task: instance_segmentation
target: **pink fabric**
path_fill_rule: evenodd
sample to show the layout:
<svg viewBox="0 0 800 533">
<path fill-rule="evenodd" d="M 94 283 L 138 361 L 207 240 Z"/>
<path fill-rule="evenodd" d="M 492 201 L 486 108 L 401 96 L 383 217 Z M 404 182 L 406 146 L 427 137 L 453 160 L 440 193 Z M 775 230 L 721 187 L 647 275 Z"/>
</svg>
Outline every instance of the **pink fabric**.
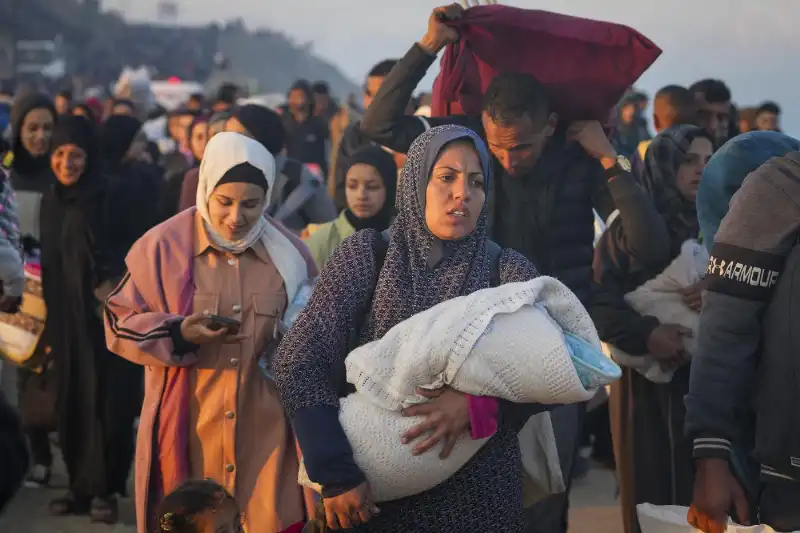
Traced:
<svg viewBox="0 0 800 533">
<path fill-rule="evenodd" d="M 290 527 L 286 529 L 279 533 L 302 533 L 303 530 L 305 526 L 305 522 L 300 522 L 290 526 Z"/>
<path fill-rule="evenodd" d="M 460 42 L 448 46 L 442 58 L 440 73 L 433 85 L 432 116 L 443 116 L 451 114 L 481 114 L 483 95 L 490 81 L 501 72 L 523 72 L 535 76 L 548 90 L 553 108 L 564 121 L 596 119 L 604 123 L 610 110 L 633 84 L 661 54 L 661 49 L 635 30 L 622 25 L 568 16 L 540 10 L 529 10 L 499 5 L 489 5 L 469 8 L 462 19 L 447 23 L 459 31 Z"/>
<path fill-rule="evenodd" d="M 196 353 L 177 357 L 172 352 L 172 341 L 161 333 L 168 324 L 190 314 L 193 304 L 194 286 L 192 275 L 194 260 L 193 246 L 196 209 L 192 208 L 182 212 L 151 230 L 132 247 L 126 259 L 130 281 L 125 280 L 109 298 L 105 315 L 107 344 L 110 351 L 131 361 L 145 366 L 145 398 L 137 437 L 136 488 L 137 532 L 145 533 L 150 517 L 145 513 L 163 496 L 185 481 L 188 475 L 188 426 L 190 375 L 186 368 L 196 361 Z M 310 275 L 316 275 L 316 267 L 309 253 L 300 240 L 280 224 L 269 220 L 298 246 L 306 260 Z M 314 515 L 313 496 L 306 492 L 307 514 Z M 184 277 L 176 276 L 179 272 L 187 273 Z M 114 301 L 118 298 L 123 299 L 119 305 Z"/>
<path fill-rule="evenodd" d="M 469 395 L 469 414 L 471 429 L 471 439 L 480 439 L 489 438 L 497 432 L 498 424 L 497 420 L 499 407 L 498 401 L 493 397 L 473 396 Z"/>
</svg>

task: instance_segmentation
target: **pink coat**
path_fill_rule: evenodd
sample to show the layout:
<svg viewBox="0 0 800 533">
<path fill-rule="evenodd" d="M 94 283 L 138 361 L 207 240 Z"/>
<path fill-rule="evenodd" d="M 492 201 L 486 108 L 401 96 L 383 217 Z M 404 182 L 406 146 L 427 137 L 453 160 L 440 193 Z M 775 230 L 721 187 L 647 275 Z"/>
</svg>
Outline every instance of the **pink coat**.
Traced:
<svg viewBox="0 0 800 533">
<path fill-rule="evenodd" d="M 158 498 L 187 478 L 188 452 L 186 429 L 188 425 L 186 399 L 188 388 L 188 373 L 180 370 L 197 362 L 197 354 L 175 355 L 169 330 L 171 325 L 191 313 L 194 287 L 193 279 L 195 208 L 182 212 L 149 231 L 131 249 L 126 259 L 128 273 L 120 285 L 109 297 L 105 314 L 107 345 L 110 351 L 130 361 L 145 366 L 145 397 L 138 431 L 135 476 L 135 490 L 138 533 L 145 533 L 151 518 L 147 514 L 150 498 Z M 313 260 L 302 242 L 278 223 L 271 221 L 294 243 L 305 257 L 310 276 L 316 274 Z M 306 493 L 306 508 L 313 513 L 313 496 Z"/>
</svg>

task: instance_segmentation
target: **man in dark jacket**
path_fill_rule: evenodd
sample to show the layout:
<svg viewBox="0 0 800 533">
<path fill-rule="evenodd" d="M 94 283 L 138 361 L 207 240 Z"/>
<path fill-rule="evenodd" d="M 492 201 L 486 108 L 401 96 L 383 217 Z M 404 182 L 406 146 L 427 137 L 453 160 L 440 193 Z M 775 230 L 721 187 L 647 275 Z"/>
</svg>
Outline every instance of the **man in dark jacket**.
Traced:
<svg viewBox="0 0 800 533">
<path fill-rule="evenodd" d="M 772 159 L 748 176 L 731 201 L 730 209 L 716 234 L 708 269 L 710 280 L 704 299 L 696 350 L 693 357 L 689 393 L 686 397 L 686 431 L 693 438 L 696 469 L 693 505 L 689 514 L 690 523 L 706 533 L 724 533 L 728 513 L 734 510 L 740 523 L 757 522 L 767 524 L 779 531 L 800 530 L 800 421 L 796 408 L 800 399 L 796 313 L 800 295 L 796 291 L 800 265 L 800 152 L 792 152 L 783 157 Z M 748 503 L 743 488 L 733 476 L 730 462 L 732 443 L 753 438 L 748 413 L 755 409 L 756 423 L 754 457 L 761 465 L 761 490 L 758 520 L 748 512 Z"/>
<path fill-rule="evenodd" d="M 731 102 L 732 96 L 730 90 L 722 80 L 704 79 L 693 84 L 689 89 L 695 99 L 697 106 L 697 125 L 704 128 L 714 140 L 716 148 L 720 148 L 730 138 L 731 132 L 730 128 L 731 122 Z"/>
<path fill-rule="evenodd" d="M 329 127 L 332 120 L 340 110 L 336 102 L 332 97 L 327 83 L 323 81 L 318 81 L 313 84 L 312 89 L 314 100 L 314 115 L 324 120 Z"/>
<path fill-rule="evenodd" d="M 425 119 L 405 115 L 405 108 L 414 91 L 441 50 L 458 39 L 456 31 L 442 23 L 442 18 L 460 17 L 461 9 L 455 5 L 436 9 L 429 19 L 428 32 L 389 73 L 361 123 L 361 131 L 373 141 L 396 151 L 406 152 L 415 138 L 428 128 L 443 124 L 458 123 L 471 128 L 485 138 L 496 161 L 496 175 L 488 194 L 490 236 L 503 247 L 513 248 L 531 260 L 542 273 L 556 277 L 566 284 L 584 303 L 588 303 L 591 291 L 594 226 L 593 207 L 605 221 L 614 210 L 617 190 L 609 180 L 629 169 L 628 160 L 620 160 L 598 122 L 579 123 L 560 128 L 557 115 L 551 111 L 544 88 L 532 76 L 521 74 L 503 74 L 493 80 L 485 93 L 483 116 L 463 116 Z M 577 455 L 583 406 L 565 406 L 551 412 L 564 478 L 569 483 Z M 528 533 L 567 531 L 568 493 L 548 497 L 529 509 Z"/>
<path fill-rule="evenodd" d="M 327 121 L 314 115 L 314 96 L 310 85 L 305 80 L 298 80 L 291 88 L 288 95 L 288 103 L 281 117 L 286 135 L 286 156 L 304 163 L 318 166 L 322 175 L 327 177 L 328 169 L 328 146 L 330 134 Z"/>
<path fill-rule="evenodd" d="M 346 163 L 359 149 L 373 143 L 370 139 L 362 133 L 359 121 L 345 128 L 338 148 L 333 178 L 335 191 L 334 202 L 339 213 L 347 207 L 345 192 Z M 395 59 L 386 59 L 376 64 L 368 73 L 363 90 L 362 102 L 364 109 L 368 109 L 378 92 L 386 77 L 397 63 Z M 398 164 L 398 168 L 402 168 L 402 164 Z"/>
</svg>

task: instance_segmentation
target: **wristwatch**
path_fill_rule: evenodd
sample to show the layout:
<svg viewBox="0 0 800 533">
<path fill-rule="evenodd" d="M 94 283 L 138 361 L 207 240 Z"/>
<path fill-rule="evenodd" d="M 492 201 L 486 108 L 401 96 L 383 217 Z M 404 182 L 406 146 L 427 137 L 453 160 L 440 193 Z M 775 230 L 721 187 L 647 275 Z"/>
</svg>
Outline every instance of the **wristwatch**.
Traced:
<svg viewBox="0 0 800 533">
<path fill-rule="evenodd" d="M 623 155 L 618 155 L 616 158 L 616 163 L 611 167 L 605 171 L 605 177 L 607 180 L 619 175 L 625 173 L 631 172 L 632 167 L 629 160 Z"/>
</svg>

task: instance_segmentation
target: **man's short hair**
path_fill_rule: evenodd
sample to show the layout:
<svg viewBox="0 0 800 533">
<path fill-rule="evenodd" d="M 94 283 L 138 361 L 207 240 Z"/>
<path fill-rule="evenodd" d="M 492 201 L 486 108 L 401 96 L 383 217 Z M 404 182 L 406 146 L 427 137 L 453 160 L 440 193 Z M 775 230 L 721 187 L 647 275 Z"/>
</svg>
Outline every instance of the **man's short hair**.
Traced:
<svg viewBox="0 0 800 533">
<path fill-rule="evenodd" d="M 387 59 L 378 63 L 372 67 L 367 76 L 368 77 L 385 77 L 389 74 L 396 64 L 397 64 L 398 60 L 394 59 Z"/>
<path fill-rule="evenodd" d="M 756 116 L 765 113 L 771 113 L 777 115 L 781 115 L 781 109 L 777 103 L 770 101 L 768 101 L 761 104 L 757 109 Z"/>
<path fill-rule="evenodd" d="M 56 97 L 62 97 L 70 101 L 73 99 L 72 91 L 65 89 L 66 90 L 61 90 L 56 93 Z"/>
<path fill-rule="evenodd" d="M 543 85 L 534 77 L 528 74 L 516 73 L 505 73 L 497 76 L 491 81 L 484 95 L 483 111 L 495 122 L 502 124 L 509 124 L 517 121 L 523 116 L 528 118 L 532 123 L 545 122 L 550 114 L 549 98 Z"/>
<path fill-rule="evenodd" d="M 195 101 L 202 102 L 206 99 L 203 93 L 197 92 L 193 93 L 189 96 L 189 100 Z"/>
<path fill-rule="evenodd" d="M 330 94 L 329 86 L 326 82 L 322 81 L 316 81 L 312 86 L 312 92 L 315 94 L 326 95 Z"/>
<path fill-rule="evenodd" d="M 711 104 L 716 103 L 726 103 L 730 102 L 732 98 L 730 89 L 723 81 L 714 79 L 704 79 L 693 84 L 688 90 L 694 95 L 700 94 L 704 97 L 705 101 Z"/>
<path fill-rule="evenodd" d="M 216 102 L 219 102 L 231 105 L 235 104 L 239 89 L 235 84 L 229 83 L 223 83 L 218 90 L 216 98 Z"/>
<path fill-rule="evenodd" d="M 659 90 L 656 94 L 654 100 L 654 115 L 658 116 L 660 123 L 660 127 L 665 129 L 679 124 L 692 123 L 694 116 L 695 101 L 692 92 L 684 87 L 676 85 L 668 85 Z"/>
</svg>

